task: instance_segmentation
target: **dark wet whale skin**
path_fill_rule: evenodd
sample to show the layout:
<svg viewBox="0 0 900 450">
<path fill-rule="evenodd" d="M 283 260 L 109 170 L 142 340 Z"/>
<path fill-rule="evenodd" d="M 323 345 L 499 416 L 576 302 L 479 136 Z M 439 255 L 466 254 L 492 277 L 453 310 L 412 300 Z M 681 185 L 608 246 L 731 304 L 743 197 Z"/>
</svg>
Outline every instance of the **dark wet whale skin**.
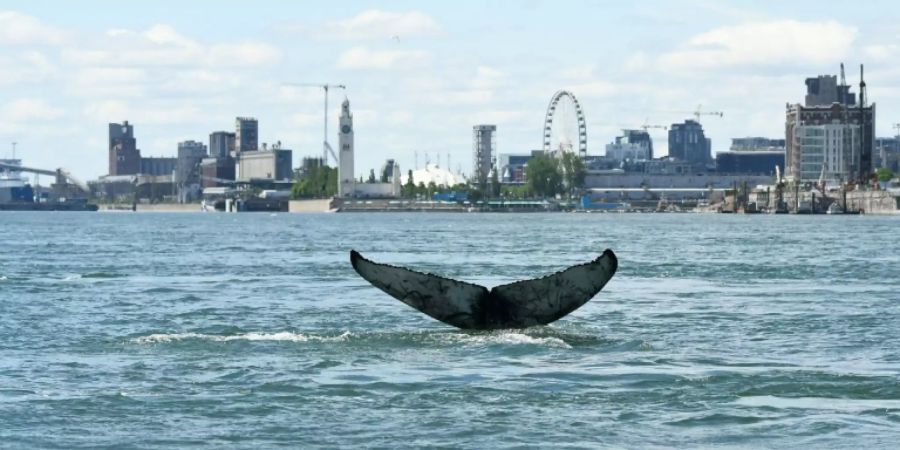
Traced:
<svg viewBox="0 0 900 450">
<path fill-rule="evenodd" d="M 409 269 L 370 261 L 355 250 L 351 251 L 351 264 L 360 276 L 391 296 L 437 320 L 460 328 L 481 330 L 519 328 L 549 324 L 565 316 L 583 305 L 599 293 L 616 272 L 618 265 L 617 256 L 608 248 L 601 256 L 588 263 L 572 266 L 562 271 L 537 279 L 524 280 L 488 289 L 482 286 Z"/>
</svg>

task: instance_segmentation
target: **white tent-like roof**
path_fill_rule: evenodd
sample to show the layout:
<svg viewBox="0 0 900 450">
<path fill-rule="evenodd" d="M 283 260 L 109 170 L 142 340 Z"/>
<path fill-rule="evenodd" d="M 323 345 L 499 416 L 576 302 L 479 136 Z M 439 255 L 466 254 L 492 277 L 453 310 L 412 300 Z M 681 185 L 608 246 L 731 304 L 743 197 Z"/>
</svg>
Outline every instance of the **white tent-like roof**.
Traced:
<svg viewBox="0 0 900 450">
<path fill-rule="evenodd" d="M 466 183 L 466 179 L 460 174 L 456 174 L 446 169 L 441 168 L 435 164 L 427 164 L 425 168 L 419 169 L 413 171 L 413 180 L 416 185 L 423 183 L 426 185 L 433 181 L 437 186 L 445 186 L 449 187 L 462 183 Z M 408 173 L 403 173 L 401 177 L 402 184 L 407 184 Z"/>
</svg>

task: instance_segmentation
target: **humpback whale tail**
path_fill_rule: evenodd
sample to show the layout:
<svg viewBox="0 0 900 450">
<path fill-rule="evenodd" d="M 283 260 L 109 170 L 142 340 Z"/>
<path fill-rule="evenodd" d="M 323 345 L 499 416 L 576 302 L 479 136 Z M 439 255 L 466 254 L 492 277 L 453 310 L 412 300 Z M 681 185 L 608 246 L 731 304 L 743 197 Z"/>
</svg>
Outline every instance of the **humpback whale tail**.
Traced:
<svg viewBox="0 0 900 450">
<path fill-rule="evenodd" d="M 482 286 L 408 269 L 370 261 L 354 250 L 351 251 L 351 264 L 360 276 L 389 295 L 439 321 L 464 329 L 488 329 L 519 328 L 548 324 L 562 318 L 587 302 L 597 294 L 613 276 L 617 269 L 617 257 L 608 248 L 601 256 L 588 263 L 572 266 L 562 271 L 538 279 L 524 280 L 495 287 L 490 290 Z"/>
</svg>

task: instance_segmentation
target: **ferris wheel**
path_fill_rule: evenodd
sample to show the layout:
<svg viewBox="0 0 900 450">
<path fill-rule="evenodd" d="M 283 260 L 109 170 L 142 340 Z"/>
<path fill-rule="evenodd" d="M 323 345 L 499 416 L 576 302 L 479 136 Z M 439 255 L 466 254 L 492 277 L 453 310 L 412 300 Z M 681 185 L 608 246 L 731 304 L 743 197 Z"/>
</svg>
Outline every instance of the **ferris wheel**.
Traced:
<svg viewBox="0 0 900 450">
<path fill-rule="evenodd" d="M 580 156 L 586 156 L 587 150 L 586 121 L 581 106 L 574 94 L 565 90 L 560 90 L 554 94 L 548 106 L 544 122 L 543 133 L 543 149 L 545 153 L 554 152 L 573 152 L 577 141 L 577 150 Z"/>
</svg>

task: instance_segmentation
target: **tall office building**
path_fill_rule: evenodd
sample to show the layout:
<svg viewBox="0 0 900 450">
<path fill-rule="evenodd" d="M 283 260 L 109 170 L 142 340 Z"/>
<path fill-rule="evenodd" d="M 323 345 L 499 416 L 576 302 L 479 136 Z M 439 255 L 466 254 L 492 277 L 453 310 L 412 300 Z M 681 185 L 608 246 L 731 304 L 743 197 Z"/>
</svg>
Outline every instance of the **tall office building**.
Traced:
<svg viewBox="0 0 900 450">
<path fill-rule="evenodd" d="M 239 152 L 250 151 L 254 151 L 258 150 L 258 123 L 257 119 L 248 117 L 237 117 L 236 120 L 235 145 L 235 150 Z"/>
<path fill-rule="evenodd" d="M 488 178 L 493 166 L 493 159 L 496 153 L 496 125 L 487 125 L 483 124 L 473 126 L 473 175 L 472 179 L 479 185 L 484 185 L 488 182 Z"/>
<path fill-rule="evenodd" d="M 109 165 L 109 169 L 108 174 L 112 176 L 119 175 L 133 175 L 140 172 L 141 164 L 141 157 L 140 152 L 136 147 L 136 140 L 133 133 L 133 126 L 127 120 L 121 124 L 115 123 L 109 123 L 108 145 Z"/>
<path fill-rule="evenodd" d="M 235 148 L 236 133 L 231 133 L 224 131 L 217 131 L 210 134 L 209 139 L 209 156 L 215 158 L 224 158 L 229 156 L 231 151 Z"/>
<path fill-rule="evenodd" d="M 835 84 L 832 75 L 806 79 L 807 91 L 804 104 L 786 104 L 785 177 L 790 180 L 805 182 L 818 180 L 823 177 L 828 180 L 842 181 L 863 180 L 873 171 L 872 159 L 875 143 L 875 104 L 864 107 L 858 103 L 855 94 L 849 92 L 850 86 Z"/>
<path fill-rule="evenodd" d="M 700 123 L 694 120 L 686 120 L 682 124 L 672 124 L 669 130 L 668 135 L 669 156 L 678 160 L 697 165 L 711 162 L 711 143 L 710 139 L 706 138 L 702 127 Z"/>
<path fill-rule="evenodd" d="M 622 136 L 617 136 L 614 143 L 606 144 L 606 157 L 620 161 L 628 160 L 633 161 L 640 161 L 651 160 L 653 156 L 652 140 L 647 132 L 642 130 L 625 129 Z"/>
</svg>

